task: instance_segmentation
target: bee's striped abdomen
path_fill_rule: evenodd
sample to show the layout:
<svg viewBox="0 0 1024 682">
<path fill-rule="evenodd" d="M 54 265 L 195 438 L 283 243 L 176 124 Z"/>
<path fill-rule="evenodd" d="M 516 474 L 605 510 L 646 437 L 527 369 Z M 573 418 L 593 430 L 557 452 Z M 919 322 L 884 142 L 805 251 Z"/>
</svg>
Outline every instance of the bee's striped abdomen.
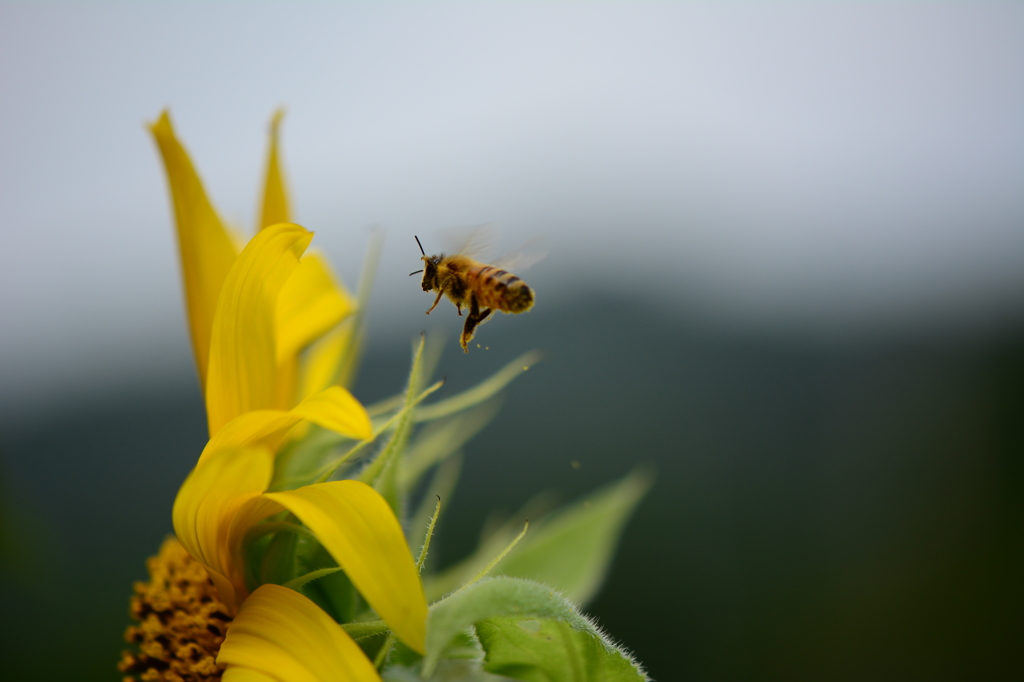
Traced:
<svg viewBox="0 0 1024 682">
<path fill-rule="evenodd" d="M 534 300 L 533 291 L 517 276 L 505 270 L 489 265 L 484 265 L 470 269 L 467 273 L 467 279 L 471 288 L 476 294 L 480 306 L 494 309 L 510 313 L 519 313 L 527 311 L 532 307 Z"/>
</svg>

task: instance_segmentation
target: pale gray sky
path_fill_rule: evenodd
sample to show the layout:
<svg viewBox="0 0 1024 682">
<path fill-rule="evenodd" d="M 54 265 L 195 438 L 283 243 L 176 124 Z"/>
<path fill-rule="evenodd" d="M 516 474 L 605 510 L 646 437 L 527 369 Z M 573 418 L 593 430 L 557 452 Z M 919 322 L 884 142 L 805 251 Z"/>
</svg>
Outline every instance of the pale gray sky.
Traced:
<svg viewBox="0 0 1024 682">
<path fill-rule="evenodd" d="M 552 254 L 529 275 L 547 300 L 567 300 L 578 289 L 606 285 L 656 290 L 742 323 L 853 329 L 872 321 L 988 324 L 1022 311 L 1024 271 L 1024 4 L 527 3 L 373 4 L 128 3 L 0 4 L 0 307 L 0 379 L 4 402 L 49 396 L 101 377 L 180 371 L 189 364 L 164 175 L 143 125 L 167 105 L 222 215 L 249 229 L 254 219 L 268 117 L 277 105 L 288 106 L 283 147 L 300 222 L 314 230 L 347 282 L 355 282 L 368 224 L 385 224 L 389 235 L 379 281 L 377 328 L 402 333 L 420 325 L 428 301 L 406 274 L 417 266 L 413 233 L 434 245 L 439 228 L 495 222 L 511 245 L 537 235 L 546 237 Z"/>
</svg>

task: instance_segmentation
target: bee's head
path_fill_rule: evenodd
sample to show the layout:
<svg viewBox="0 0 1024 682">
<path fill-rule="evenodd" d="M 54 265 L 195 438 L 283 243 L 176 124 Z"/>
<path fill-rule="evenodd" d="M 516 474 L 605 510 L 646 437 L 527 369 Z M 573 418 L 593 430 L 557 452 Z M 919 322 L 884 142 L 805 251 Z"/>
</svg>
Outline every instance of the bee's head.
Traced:
<svg viewBox="0 0 1024 682">
<path fill-rule="evenodd" d="M 424 268 L 420 271 L 413 271 L 410 276 L 418 273 L 423 271 L 422 286 L 424 291 L 430 291 L 435 289 L 438 284 L 438 267 L 444 255 L 426 256 L 418 237 L 415 238 L 420 248 L 422 256 L 421 260 L 424 262 Z"/>
<path fill-rule="evenodd" d="M 438 267 L 442 259 L 443 255 L 427 256 L 424 255 L 421 259 L 424 263 L 423 276 L 421 284 L 423 291 L 429 291 L 436 289 L 438 285 Z"/>
</svg>

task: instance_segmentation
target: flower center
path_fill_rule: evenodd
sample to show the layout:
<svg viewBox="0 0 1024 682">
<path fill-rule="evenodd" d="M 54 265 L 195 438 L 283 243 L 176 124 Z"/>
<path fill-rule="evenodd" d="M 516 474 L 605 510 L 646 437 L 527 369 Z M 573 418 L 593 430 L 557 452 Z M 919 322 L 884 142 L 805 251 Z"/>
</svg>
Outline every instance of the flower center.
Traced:
<svg viewBox="0 0 1024 682">
<path fill-rule="evenodd" d="M 169 537 L 163 542 L 158 555 L 146 561 L 151 581 L 135 583 L 130 609 L 132 617 L 140 624 L 127 627 L 125 637 L 138 651 L 124 651 L 118 668 L 126 675 L 125 680 L 141 680 L 145 682 L 177 681 L 198 682 L 220 679 L 223 670 L 214 663 L 228 625 L 232 619 L 227 608 L 218 599 L 216 590 L 202 565 L 194 560 L 174 537 Z"/>
</svg>

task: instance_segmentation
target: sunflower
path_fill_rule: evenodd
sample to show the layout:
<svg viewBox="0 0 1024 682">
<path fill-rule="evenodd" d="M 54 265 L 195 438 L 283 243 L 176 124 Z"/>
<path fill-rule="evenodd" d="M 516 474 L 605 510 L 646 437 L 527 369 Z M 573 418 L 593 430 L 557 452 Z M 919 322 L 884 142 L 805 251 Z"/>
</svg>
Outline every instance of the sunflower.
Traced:
<svg viewBox="0 0 1024 682">
<path fill-rule="evenodd" d="M 337 566 L 319 569 L 311 579 L 339 570 L 395 637 L 415 652 L 424 653 L 427 607 L 417 568 L 391 505 L 368 484 L 354 480 L 327 481 L 269 492 L 281 449 L 303 438 L 310 423 L 357 443 L 370 440 L 375 433 L 367 411 L 336 379 L 355 343 L 339 326 L 357 310 L 357 303 L 336 281 L 322 257 L 306 253 L 313 234 L 291 222 L 277 148 L 280 113 L 274 117 L 260 228 L 243 248 L 218 217 L 185 150 L 176 137 L 166 111 L 150 128 L 164 160 L 174 207 L 192 344 L 205 399 L 210 439 L 176 497 L 172 514 L 175 535 L 150 562 L 151 583 L 137 586 L 132 611 L 141 624 L 129 628 L 128 637 L 139 649 L 124 655 L 120 668 L 145 680 L 241 679 L 379 680 L 376 668 L 342 626 L 299 590 L 275 584 L 271 576 L 296 572 L 296 552 L 278 552 L 277 547 L 302 540 L 311 551 L 324 550 Z M 310 350 L 314 343 L 332 334 L 325 346 L 334 353 Z"/>
</svg>

